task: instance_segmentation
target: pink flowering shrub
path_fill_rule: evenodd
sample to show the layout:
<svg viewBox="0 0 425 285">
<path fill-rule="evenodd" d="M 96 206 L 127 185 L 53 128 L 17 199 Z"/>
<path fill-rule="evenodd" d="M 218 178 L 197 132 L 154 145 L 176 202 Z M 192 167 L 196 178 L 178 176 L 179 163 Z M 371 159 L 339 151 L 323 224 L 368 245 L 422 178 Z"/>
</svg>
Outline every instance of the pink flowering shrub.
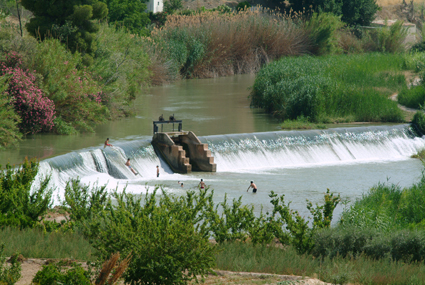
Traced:
<svg viewBox="0 0 425 285">
<path fill-rule="evenodd" d="M 22 133 L 27 134 L 29 133 L 34 134 L 43 131 L 50 131 L 54 125 L 53 121 L 55 118 L 55 106 L 53 101 L 44 96 L 43 92 L 35 83 L 36 80 L 35 75 L 27 70 L 26 71 L 21 68 L 22 63 L 19 55 L 15 52 L 11 52 L 5 55 L 5 60 L 0 62 L 0 75 L 9 77 L 8 87 L 7 92 L 11 98 L 16 112 L 21 118 L 21 122 L 19 123 L 19 127 Z"/>
</svg>

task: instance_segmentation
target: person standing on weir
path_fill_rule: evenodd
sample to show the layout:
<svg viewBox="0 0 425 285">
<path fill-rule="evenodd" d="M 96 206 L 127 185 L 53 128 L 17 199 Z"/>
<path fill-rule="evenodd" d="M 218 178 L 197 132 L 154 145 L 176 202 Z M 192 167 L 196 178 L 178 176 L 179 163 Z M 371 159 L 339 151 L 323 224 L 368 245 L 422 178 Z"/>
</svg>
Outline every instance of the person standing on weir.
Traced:
<svg viewBox="0 0 425 285">
<path fill-rule="evenodd" d="M 159 177 L 160 173 L 158 164 L 156 167 L 157 169 L 157 177 Z"/>
</svg>

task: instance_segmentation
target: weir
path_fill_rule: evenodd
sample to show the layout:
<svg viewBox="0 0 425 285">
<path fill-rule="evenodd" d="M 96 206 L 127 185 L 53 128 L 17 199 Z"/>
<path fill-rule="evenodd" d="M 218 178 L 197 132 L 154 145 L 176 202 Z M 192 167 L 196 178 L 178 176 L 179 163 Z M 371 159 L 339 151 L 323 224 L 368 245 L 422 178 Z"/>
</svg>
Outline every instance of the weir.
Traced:
<svg viewBox="0 0 425 285">
<path fill-rule="evenodd" d="M 173 116 L 170 116 L 170 120 L 168 121 L 161 120 L 162 116 L 161 116 L 159 121 L 154 121 L 154 134 L 152 140 L 152 144 L 155 150 L 167 163 L 174 172 L 181 173 L 189 173 L 193 171 L 216 172 L 216 165 L 207 144 L 201 142 L 195 134 L 191 131 L 188 132 L 182 131 L 182 120 L 176 121 Z M 178 132 L 158 132 L 158 125 L 161 125 L 161 130 L 163 124 L 172 124 L 179 124 Z"/>
<path fill-rule="evenodd" d="M 379 126 L 303 131 L 282 131 L 258 133 L 203 136 L 197 137 L 189 132 L 176 132 L 170 135 L 157 132 L 157 136 L 162 136 L 168 140 L 169 146 L 175 145 L 184 153 L 184 157 L 189 159 L 191 170 L 201 167 L 201 163 L 197 162 L 190 153 L 196 151 L 204 152 L 207 158 L 211 150 L 211 157 L 207 160 L 212 166 L 212 156 L 214 156 L 214 166 L 209 171 L 217 170 L 215 164 L 219 165 L 219 172 L 244 172 L 255 173 L 262 169 L 317 167 L 327 165 L 393 161 L 406 160 L 412 155 L 425 148 L 425 137 L 419 135 L 408 125 L 397 125 L 395 126 Z M 158 155 L 151 143 L 151 136 L 146 136 L 134 140 L 114 142 L 114 147 L 105 148 L 101 145 L 88 149 L 83 149 L 41 161 L 40 166 L 39 176 L 51 175 L 52 187 L 63 189 L 69 179 L 80 178 L 83 183 L 97 183 L 103 185 L 109 182 L 113 188 L 119 183 L 137 183 L 137 181 L 153 181 L 157 179 L 155 166 L 160 165 L 161 180 L 176 179 L 172 167 Z M 131 158 L 131 165 L 140 175 L 136 176 L 125 166 L 126 158 Z"/>
</svg>

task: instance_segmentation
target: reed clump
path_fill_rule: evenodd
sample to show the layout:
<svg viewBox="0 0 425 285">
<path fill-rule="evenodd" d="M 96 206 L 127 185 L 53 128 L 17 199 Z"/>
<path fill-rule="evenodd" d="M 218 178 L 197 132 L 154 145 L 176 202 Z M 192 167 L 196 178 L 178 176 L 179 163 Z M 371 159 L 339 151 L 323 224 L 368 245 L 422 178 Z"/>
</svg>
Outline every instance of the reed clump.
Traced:
<svg viewBox="0 0 425 285">
<path fill-rule="evenodd" d="M 163 28 L 155 29 L 152 33 L 152 37 L 163 50 L 164 54 L 175 63 L 177 68 L 184 77 L 196 77 L 200 78 L 231 75 L 235 74 L 255 72 L 264 64 L 283 56 L 293 56 L 309 53 L 312 48 L 312 44 L 307 30 L 303 28 L 302 22 L 299 18 L 281 14 L 271 13 L 266 13 L 262 10 L 251 11 L 247 10 L 240 12 L 226 13 L 205 11 L 192 15 L 169 15 Z"/>
</svg>

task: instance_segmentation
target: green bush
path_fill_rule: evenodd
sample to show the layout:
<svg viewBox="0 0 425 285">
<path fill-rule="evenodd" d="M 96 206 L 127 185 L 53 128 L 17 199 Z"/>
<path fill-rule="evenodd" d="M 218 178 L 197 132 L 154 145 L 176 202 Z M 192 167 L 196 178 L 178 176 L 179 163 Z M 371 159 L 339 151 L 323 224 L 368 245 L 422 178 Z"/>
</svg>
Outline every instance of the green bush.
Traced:
<svg viewBox="0 0 425 285">
<path fill-rule="evenodd" d="M 425 134 L 425 116 L 422 111 L 417 111 L 419 112 L 416 112 L 413 118 L 412 122 L 412 126 L 421 134 Z"/>
<path fill-rule="evenodd" d="M 423 41 L 418 43 L 417 43 L 412 46 L 410 50 L 412 52 L 425 52 L 425 41 Z"/>
<path fill-rule="evenodd" d="M 0 284 L 11 285 L 15 284 L 20 278 L 21 276 L 21 265 L 19 260 L 18 262 L 18 254 L 16 254 L 11 257 L 10 266 L 6 264 L 6 257 L 4 254 L 5 245 L 2 242 L 0 245 Z"/>
<path fill-rule="evenodd" d="M 19 116 L 17 115 L 11 102 L 11 98 L 8 97 L 6 92 L 7 88 L 7 78 L 8 77 L 4 76 L 0 78 L 0 143 L 0 149 L 4 148 L 17 143 L 21 139 L 22 135 L 19 131 L 18 125 L 21 120 Z"/>
<path fill-rule="evenodd" d="M 305 27 L 308 32 L 311 41 L 313 46 L 312 52 L 317 55 L 331 53 L 335 53 L 339 51 L 338 45 L 337 34 L 338 30 L 344 26 L 343 22 L 341 22 L 340 17 L 334 15 L 330 13 L 315 13 L 306 21 L 306 25 Z"/>
<path fill-rule="evenodd" d="M 68 181 L 65 188 L 65 199 L 63 202 L 64 206 L 66 207 L 69 214 L 70 219 L 75 222 L 83 222 L 92 218 L 100 211 L 105 207 L 107 200 L 108 195 L 107 191 L 106 186 L 100 187 L 93 186 L 81 185 L 79 179 Z"/>
<path fill-rule="evenodd" d="M 403 89 L 398 95 L 398 101 L 399 103 L 408 107 L 413 108 L 419 109 L 425 105 L 425 86 L 421 85 L 417 86 L 414 86 L 409 89 L 407 88 L 403 88 Z"/>
<path fill-rule="evenodd" d="M 43 269 L 37 272 L 35 276 L 32 281 L 34 285 L 54 285 L 58 284 L 75 285 L 91 285 L 91 272 L 84 270 L 80 264 L 74 262 L 69 266 L 61 262 L 56 263 L 51 263 L 47 265 L 43 265 Z"/>
<path fill-rule="evenodd" d="M 244 2 L 239 2 L 236 7 L 236 10 L 239 11 L 248 9 L 253 6 L 247 1 L 242 1 Z"/>
<path fill-rule="evenodd" d="M 38 172 L 39 164 L 34 160 L 29 161 L 25 160 L 23 164 L 17 169 L 8 164 L 0 173 L 0 227 L 10 226 L 14 226 L 22 228 L 38 226 L 44 215 L 52 202 L 52 190 L 48 188 L 48 183 L 51 177 L 42 178 L 37 184 L 33 192 L 31 188 L 35 182 L 35 178 Z"/>
<path fill-rule="evenodd" d="M 407 29 L 403 27 L 403 21 L 398 21 L 390 26 L 381 27 L 366 31 L 363 36 L 363 46 L 366 51 L 372 51 L 394 53 L 400 53 L 405 51 L 405 44 L 404 42 L 407 35 Z"/>
</svg>

